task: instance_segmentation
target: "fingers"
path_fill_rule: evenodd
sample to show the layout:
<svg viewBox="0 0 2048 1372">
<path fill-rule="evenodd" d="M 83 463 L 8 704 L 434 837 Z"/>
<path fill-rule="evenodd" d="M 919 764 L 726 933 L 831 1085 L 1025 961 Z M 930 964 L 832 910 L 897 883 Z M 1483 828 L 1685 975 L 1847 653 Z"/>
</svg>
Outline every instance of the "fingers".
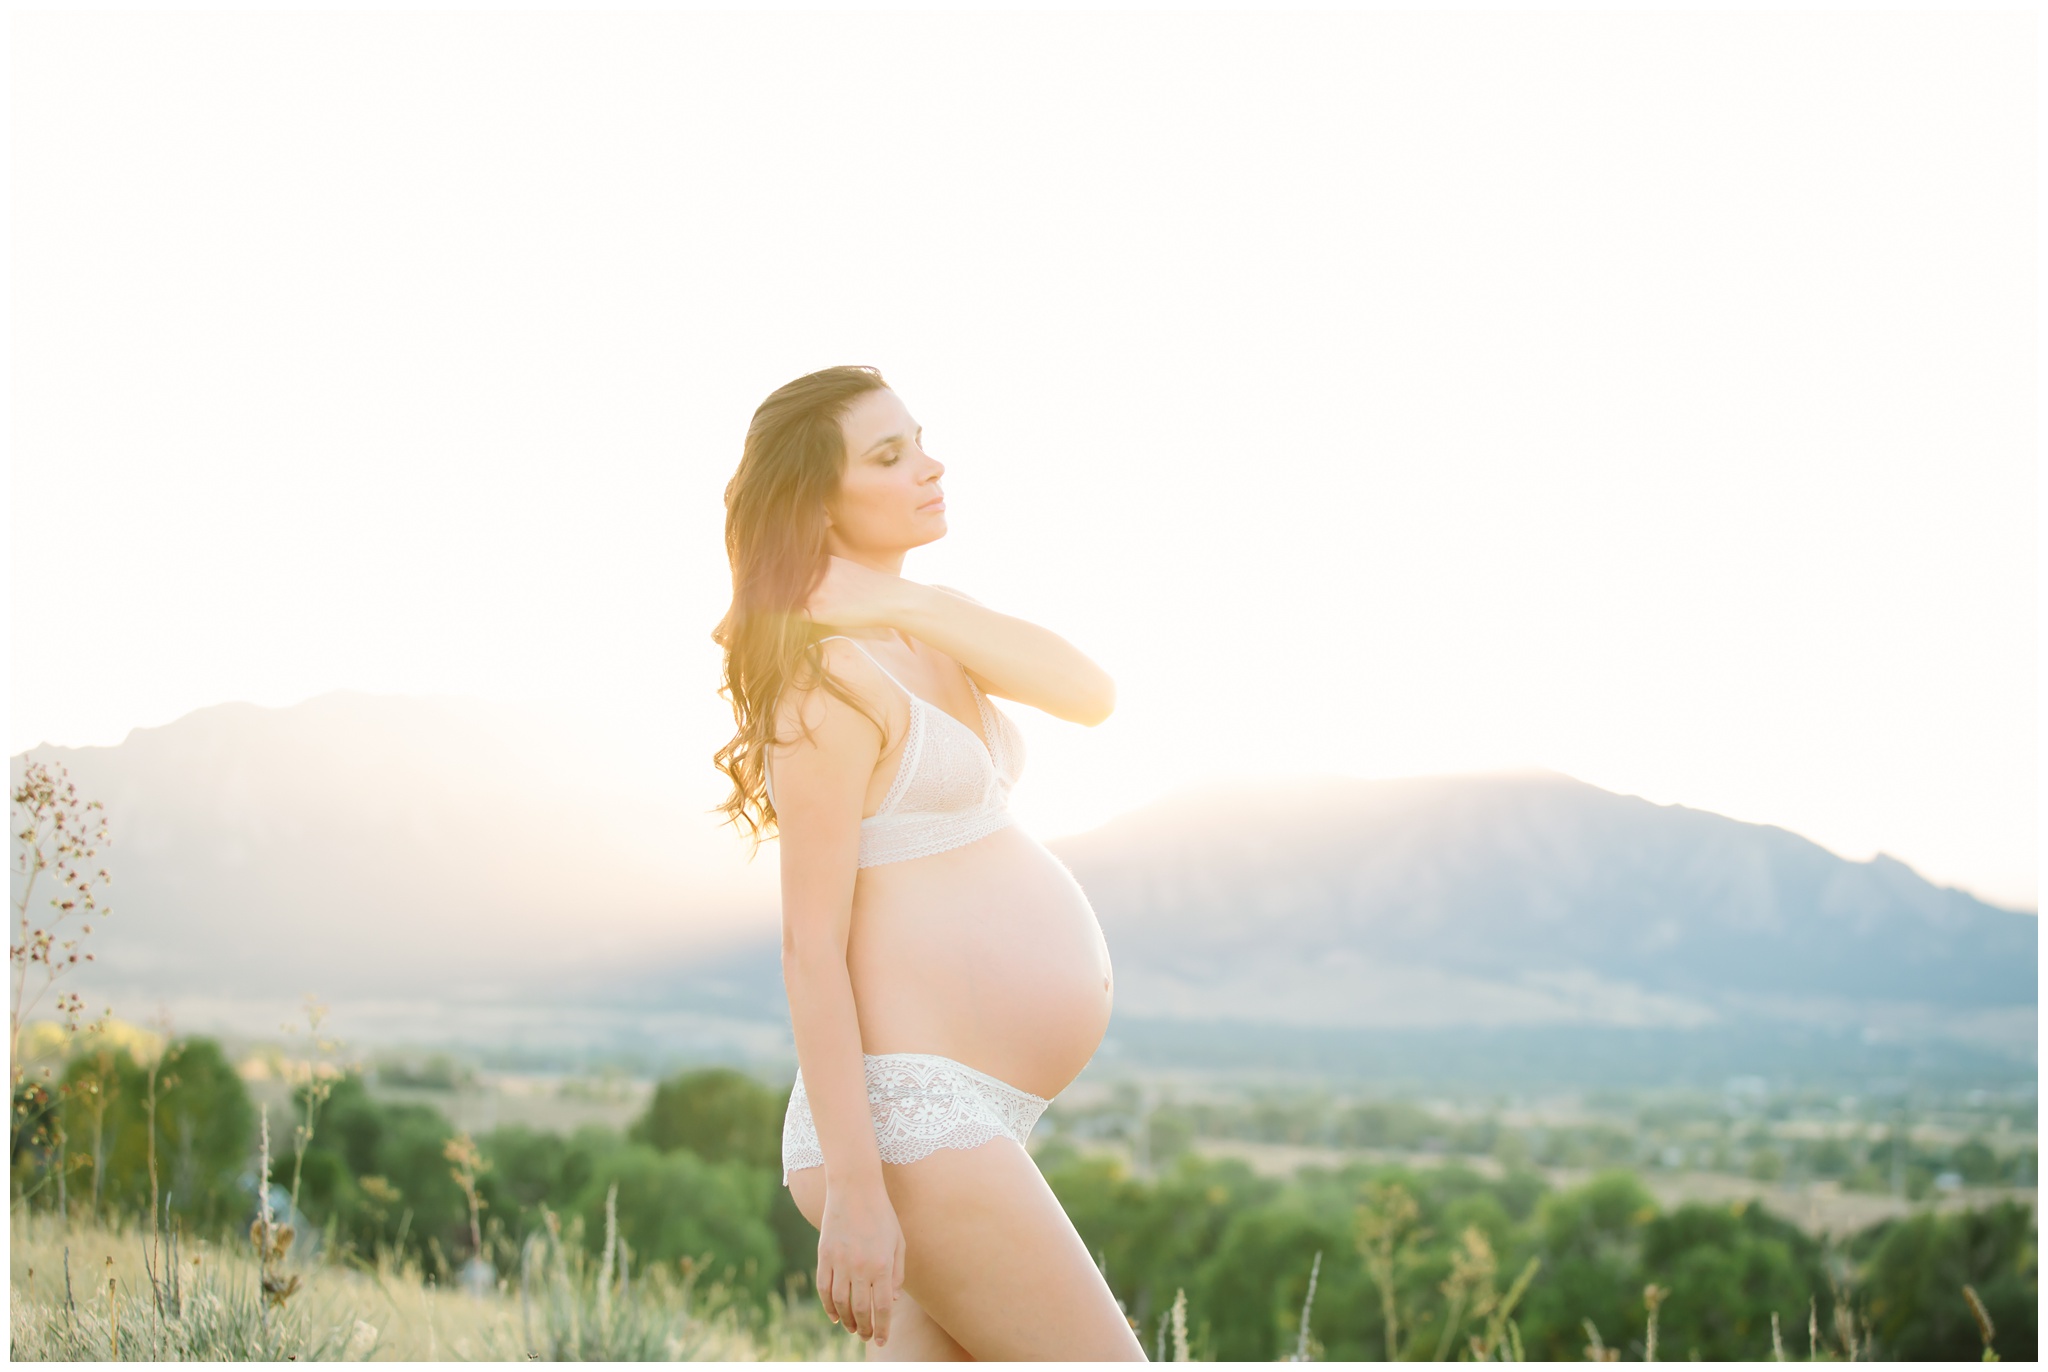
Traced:
<svg viewBox="0 0 2048 1372">
<path fill-rule="evenodd" d="M 903 1264 L 902 1247 L 899 1243 L 891 1272 L 871 1278 L 858 1276 L 850 1268 L 828 1267 L 821 1262 L 816 1275 L 815 1286 L 828 1318 L 863 1339 L 886 1345 L 896 1294 L 900 1287 Z"/>
<path fill-rule="evenodd" d="M 865 1341 L 873 1336 L 875 1326 L 874 1313 L 876 1291 L 873 1285 L 864 1280 L 855 1280 L 851 1286 L 851 1300 L 854 1332 Z"/>
<path fill-rule="evenodd" d="M 834 1271 L 821 1263 L 815 1282 L 817 1292 L 828 1318 L 835 1323 L 841 1323 L 844 1307 L 840 1301 L 835 1301 L 834 1288 L 836 1277 Z"/>
<path fill-rule="evenodd" d="M 877 1345 L 886 1345 L 896 1293 L 900 1292 L 905 1274 L 905 1243 L 899 1238 L 895 1246 L 891 1274 L 886 1289 L 885 1299 L 879 1302 L 876 1309 Z"/>
<path fill-rule="evenodd" d="M 875 1346 L 886 1346 L 893 1311 L 894 1289 L 877 1285 L 873 1314 L 873 1322 L 875 1333 L 874 1340 Z"/>
</svg>

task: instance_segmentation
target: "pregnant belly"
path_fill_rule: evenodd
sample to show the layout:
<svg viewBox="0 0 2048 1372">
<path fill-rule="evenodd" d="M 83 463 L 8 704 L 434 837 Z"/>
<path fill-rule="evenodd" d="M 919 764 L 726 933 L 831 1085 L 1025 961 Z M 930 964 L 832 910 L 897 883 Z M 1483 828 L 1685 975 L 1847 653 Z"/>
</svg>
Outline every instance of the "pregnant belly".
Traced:
<svg viewBox="0 0 2048 1372">
<path fill-rule="evenodd" d="M 1095 1052 L 1109 1021 L 1112 993 L 1109 955 L 1092 907 L 1065 865 L 1014 823 L 972 843 L 924 858 L 861 869 L 856 880 L 847 959 L 864 1051 L 939 1053 L 1049 1099 L 1072 1081 Z"/>
</svg>

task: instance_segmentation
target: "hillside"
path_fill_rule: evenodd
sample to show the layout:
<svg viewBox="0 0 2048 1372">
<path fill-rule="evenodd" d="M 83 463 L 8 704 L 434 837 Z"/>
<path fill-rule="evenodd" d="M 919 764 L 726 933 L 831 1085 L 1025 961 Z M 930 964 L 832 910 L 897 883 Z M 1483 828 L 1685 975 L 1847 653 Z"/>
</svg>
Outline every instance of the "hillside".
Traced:
<svg viewBox="0 0 2048 1372">
<path fill-rule="evenodd" d="M 1120 969 L 1119 1011 L 1145 1017 L 1214 1018 L 1356 1026 L 1595 1024 L 1686 1027 L 1763 1020 L 1953 1036 L 2018 1049 L 2034 1042 L 2038 920 L 1932 884 L 1889 855 L 1853 863 L 1789 831 L 1605 791 L 1557 773 L 1540 772 L 1377 781 L 1330 779 L 1184 795 L 1054 845 L 1091 896 Z"/>
<path fill-rule="evenodd" d="M 1115 1039 L 1176 1043 L 1173 1025 L 1262 1026 L 1262 1032 L 1740 1030 L 1751 1043 L 1779 1026 L 1881 1042 L 1951 1042 L 2032 1062 L 2037 1022 L 2037 919 L 1928 882 L 1890 855 L 1853 863 L 1787 830 L 1612 793 L 1549 771 L 1373 781 L 1315 778 L 1191 791 L 1052 844 L 1096 905 L 1117 970 Z M 95 937 L 101 991 L 195 1007 L 216 1018 L 269 1021 L 309 990 L 408 1037 L 465 1029 L 499 1043 L 559 1040 L 697 1042 L 721 1023 L 753 1045 L 786 1024 L 776 940 L 774 849 L 752 864 L 706 812 L 712 790 L 683 793 L 668 779 L 710 769 L 674 744 L 631 757 L 540 711 L 469 700 L 333 692 L 283 710 L 221 704 L 102 748 L 39 748 L 22 757 L 62 759 L 85 795 L 105 800 L 114 837 L 112 916 Z"/>
<path fill-rule="evenodd" d="M 158 728 L 137 728 L 115 747 L 37 747 L 10 760 L 17 784 L 27 759 L 62 761 L 82 795 L 107 804 L 114 882 L 104 894 L 115 912 L 95 935 L 97 982 L 127 994 L 294 1001 L 303 989 L 359 1003 L 370 998 L 519 999 L 566 985 L 599 985 L 623 963 L 696 953 L 773 923 L 773 850 L 751 866 L 703 812 L 715 797 L 702 785 L 689 794 L 662 782 L 683 768 L 630 768 L 544 709 L 454 697 L 412 698 L 336 690 L 284 709 L 232 702 L 196 711 Z"/>
</svg>

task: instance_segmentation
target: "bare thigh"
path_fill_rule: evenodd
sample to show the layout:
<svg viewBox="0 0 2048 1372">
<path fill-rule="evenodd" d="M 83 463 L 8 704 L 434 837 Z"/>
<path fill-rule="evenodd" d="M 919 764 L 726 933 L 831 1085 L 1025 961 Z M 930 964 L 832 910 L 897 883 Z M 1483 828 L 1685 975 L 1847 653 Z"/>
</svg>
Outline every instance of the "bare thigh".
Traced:
<svg viewBox="0 0 2048 1372">
<path fill-rule="evenodd" d="M 907 1291 L 899 1290 L 890 1312 L 890 1327 L 887 1342 L 883 1347 L 868 1341 L 865 1358 L 872 1361 L 956 1361 L 973 1360 L 972 1356 L 922 1309 Z M 815 1229 L 820 1224 L 825 1196 L 824 1168 L 814 1167 L 790 1172 L 789 1187 L 793 1201 Z M 849 1332 L 846 1337 L 858 1337 Z"/>
<path fill-rule="evenodd" d="M 884 1179 L 905 1237 L 905 1300 L 899 1299 L 891 1323 L 916 1310 L 881 1350 L 868 1346 L 871 1360 L 971 1358 L 1004 1361 L 1146 1360 L 1142 1347 L 1077 1232 L 1027 1152 L 1012 1139 L 998 1138 L 971 1149 L 941 1149 L 911 1164 L 883 1164 Z M 814 1225 L 823 1208 L 823 1168 L 791 1174 L 792 1196 Z"/>
<path fill-rule="evenodd" d="M 899 1291 L 891 1312 L 891 1325 L 886 1345 L 878 1347 L 872 1340 L 867 1344 L 866 1359 L 870 1361 L 971 1361 L 975 1358 L 923 1309 L 908 1292 Z"/>
</svg>

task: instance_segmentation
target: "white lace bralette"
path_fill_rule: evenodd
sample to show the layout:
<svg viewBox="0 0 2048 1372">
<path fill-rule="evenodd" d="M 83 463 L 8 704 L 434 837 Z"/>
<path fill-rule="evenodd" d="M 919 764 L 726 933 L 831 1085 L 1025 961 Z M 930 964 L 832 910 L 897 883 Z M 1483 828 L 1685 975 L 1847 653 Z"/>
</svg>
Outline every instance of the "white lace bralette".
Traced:
<svg viewBox="0 0 2048 1372">
<path fill-rule="evenodd" d="M 1022 735 L 967 676 L 982 719 L 983 737 L 945 710 L 916 696 L 851 636 L 830 635 L 850 642 L 909 697 L 910 721 L 893 782 L 874 815 L 861 819 L 857 866 L 862 868 L 927 856 L 970 843 L 1013 822 L 1006 802 L 1023 769 Z M 773 779 L 764 771 L 769 799 L 773 804 Z"/>
</svg>

